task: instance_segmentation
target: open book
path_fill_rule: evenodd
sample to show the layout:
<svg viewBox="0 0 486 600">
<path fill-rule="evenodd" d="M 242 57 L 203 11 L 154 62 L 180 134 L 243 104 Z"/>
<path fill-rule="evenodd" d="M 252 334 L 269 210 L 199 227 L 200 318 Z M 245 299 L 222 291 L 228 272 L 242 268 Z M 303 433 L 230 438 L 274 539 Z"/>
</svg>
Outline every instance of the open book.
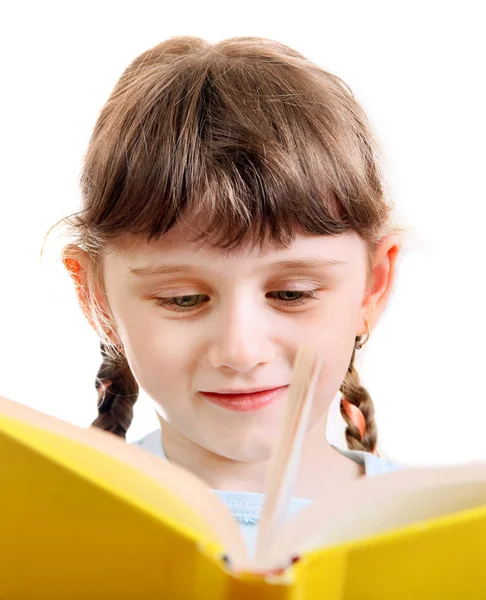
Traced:
<svg viewBox="0 0 486 600">
<path fill-rule="evenodd" d="M 80 428 L 0 397 L 0 599 L 5 600 L 134 599 L 274 599 L 324 600 L 486 599 L 486 462 L 454 467 L 408 469 L 336 486 L 333 493 L 318 499 L 285 522 L 319 366 L 311 352 L 303 349 L 296 360 L 282 431 L 269 472 L 255 556 L 249 557 L 238 526 L 223 502 L 195 475 L 104 432 Z"/>
</svg>

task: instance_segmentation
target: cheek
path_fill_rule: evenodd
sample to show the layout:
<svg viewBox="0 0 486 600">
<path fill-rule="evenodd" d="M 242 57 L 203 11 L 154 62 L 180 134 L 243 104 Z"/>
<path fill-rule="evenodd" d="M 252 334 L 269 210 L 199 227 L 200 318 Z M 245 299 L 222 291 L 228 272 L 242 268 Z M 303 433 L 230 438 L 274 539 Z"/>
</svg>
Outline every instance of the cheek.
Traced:
<svg viewBox="0 0 486 600">
<path fill-rule="evenodd" d="M 325 362 L 338 362 L 349 354 L 350 341 L 354 341 L 359 325 L 361 302 L 361 296 L 354 290 L 349 290 L 341 293 L 331 295 L 324 299 L 319 311 L 306 325 L 305 340 L 320 350 Z"/>
<path fill-rule="evenodd" d="M 160 319 L 150 309 L 141 312 L 140 308 L 126 303 L 126 306 L 118 306 L 116 317 L 120 338 L 123 344 L 128 362 L 135 378 L 143 389 L 151 395 L 164 393 L 181 387 L 183 380 L 182 374 L 186 374 L 191 371 L 191 363 L 196 353 L 190 335 L 185 333 L 184 323 L 180 321 L 171 321 Z"/>
<path fill-rule="evenodd" d="M 316 391 L 312 420 L 317 421 L 327 409 L 343 382 L 345 377 L 352 357 L 357 329 L 359 325 L 360 299 L 350 295 L 338 299 L 332 306 L 328 305 L 319 323 L 315 323 L 313 328 L 307 328 L 306 342 L 319 350 L 322 360 L 322 367 Z"/>
<path fill-rule="evenodd" d="M 350 341 L 348 337 L 347 341 L 341 340 L 334 345 L 326 344 L 322 350 L 323 362 L 317 385 L 310 417 L 310 425 L 311 427 L 321 420 L 327 412 L 333 400 L 338 393 L 348 370 L 354 346 L 354 337 Z"/>
</svg>

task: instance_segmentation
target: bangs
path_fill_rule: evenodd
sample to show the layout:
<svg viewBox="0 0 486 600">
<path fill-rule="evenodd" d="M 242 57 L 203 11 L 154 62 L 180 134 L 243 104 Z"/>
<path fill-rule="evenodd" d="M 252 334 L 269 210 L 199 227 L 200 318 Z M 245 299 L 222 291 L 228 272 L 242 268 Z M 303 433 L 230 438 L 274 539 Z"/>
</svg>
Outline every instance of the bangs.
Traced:
<svg viewBox="0 0 486 600">
<path fill-rule="evenodd" d="M 388 214 L 362 114 L 351 95 L 340 80 L 314 67 L 305 67 L 297 54 L 282 56 L 272 46 L 244 44 L 229 40 L 216 46 L 185 47 L 185 55 L 176 60 L 165 44 L 138 58 L 125 72 L 97 121 L 85 162 L 81 181 L 85 209 L 76 215 L 75 225 L 87 246 L 94 248 L 126 234 L 140 236 L 151 242 L 161 237 L 183 218 L 195 224 L 193 240 L 231 251 L 243 243 L 262 244 L 269 241 L 283 248 L 291 243 L 297 231 L 315 235 L 338 235 L 352 229 L 368 239 L 376 236 Z"/>
</svg>

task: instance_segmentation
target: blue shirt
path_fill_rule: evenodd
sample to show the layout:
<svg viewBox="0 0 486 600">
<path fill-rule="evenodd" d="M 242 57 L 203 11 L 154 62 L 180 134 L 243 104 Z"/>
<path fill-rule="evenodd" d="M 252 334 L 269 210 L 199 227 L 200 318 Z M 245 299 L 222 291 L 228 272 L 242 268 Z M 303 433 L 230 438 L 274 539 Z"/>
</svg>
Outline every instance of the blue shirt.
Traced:
<svg viewBox="0 0 486 600">
<path fill-rule="evenodd" d="M 259 521 L 264 499 L 264 493 L 213 490 L 228 508 L 235 519 L 239 522 L 242 534 L 249 550 L 253 552 L 255 548 Z M 385 459 L 367 452 L 344 449 L 331 443 L 336 450 L 345 456 L 358 463 L 363 465 L 367 476 L 387 473 L 399 468 L 399 466 Z M 162 444 L 161 431 L 155 430 L 139 440 L 132 442 L 146 451 L 166 459 Z M 293 498 L 290 504 L 288 516 L 294 515 L 314 500 L 301 498 Z"/>
</svg>

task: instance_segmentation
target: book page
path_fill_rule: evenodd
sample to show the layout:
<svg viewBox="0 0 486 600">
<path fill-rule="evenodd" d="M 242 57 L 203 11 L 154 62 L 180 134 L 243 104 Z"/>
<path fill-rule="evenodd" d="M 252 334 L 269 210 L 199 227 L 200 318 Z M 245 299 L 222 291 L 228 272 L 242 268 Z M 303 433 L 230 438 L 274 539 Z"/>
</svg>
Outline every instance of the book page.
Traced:
<svg viewBox="0 0 486 600">
<path fill-rule="evenodd" d="M 348 542 L 468 509 L 486 505 L 486 461 L 471 464 L 448 467 L 427 467 L 406 469 L 388 474 L 357 480 L 329 492 L 328 497 L 319 499 L 289 520 L 275 538 L 267 557 L 267 563 L 273 568 L 285 566 L 289 563 L 289 557 L 315 549 L 321 549 Z"/>
<path fill-rule="evenodd" d="M 287 399 L 287 403 L 280 433 L 275 450 L 270 462 L 265 487 L 265 501 L 262 512 L 254 562 L 254 567 L 261 568 L 266 560 L 268 549 L 274 537 L 283 524 L 292 495 L 303 444 L 312 405 L 312 401 L 320 369 L 320 360 L 310 348 L 302 347 L 298 352 L 295 362 Z"/>
</svg>

